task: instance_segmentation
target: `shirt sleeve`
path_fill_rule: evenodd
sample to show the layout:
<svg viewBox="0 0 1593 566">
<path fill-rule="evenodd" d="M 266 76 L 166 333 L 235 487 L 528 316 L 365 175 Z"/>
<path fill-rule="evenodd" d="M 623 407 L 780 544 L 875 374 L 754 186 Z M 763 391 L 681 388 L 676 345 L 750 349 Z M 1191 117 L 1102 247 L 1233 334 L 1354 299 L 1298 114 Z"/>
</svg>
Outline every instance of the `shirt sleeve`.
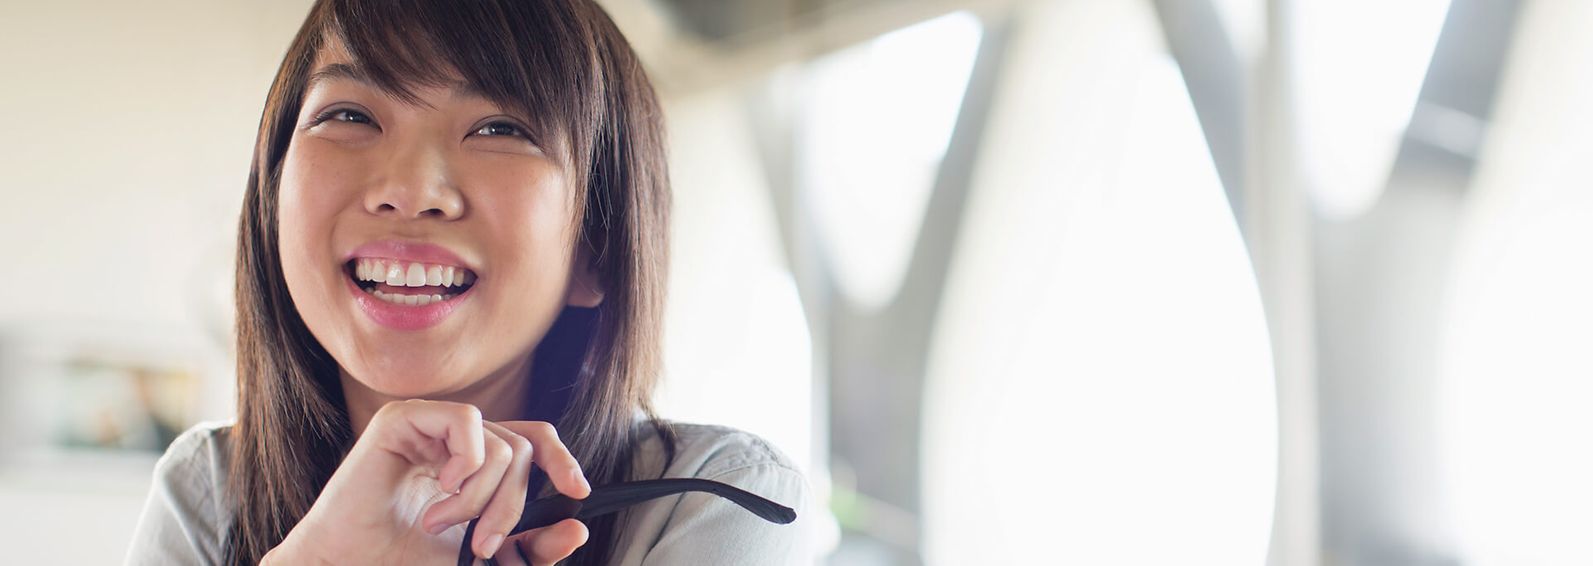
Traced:
<svg viewBox="0 0 1593 566">
<path fill-rule="evenodd" d="M 213 485 L 213 453 L 207 448 L 215 440 L 208 430 L 196 426 L 179 436 L 156 463 L 151 489 L 135 530 L 125 563 L 130 566 L 155 565 L 201 566 L 220 564 L 219 520 Z"/>
<path fill-rule="evenodd" d="M 809 488 L 801 473 L 777 462 L 762 462 L 738 467 L 706 478 L 732 485 L 796 509 L 799 519 L 792 524 L 782 525 L 767 522 L 733 503 L 713 495 L 693 492 L 682 496 L 661 536 L 643 561 L 643 566 L 790 565 L 811 566 L 814 562 L 814 551 L 807 526 Z"/>
</svg>

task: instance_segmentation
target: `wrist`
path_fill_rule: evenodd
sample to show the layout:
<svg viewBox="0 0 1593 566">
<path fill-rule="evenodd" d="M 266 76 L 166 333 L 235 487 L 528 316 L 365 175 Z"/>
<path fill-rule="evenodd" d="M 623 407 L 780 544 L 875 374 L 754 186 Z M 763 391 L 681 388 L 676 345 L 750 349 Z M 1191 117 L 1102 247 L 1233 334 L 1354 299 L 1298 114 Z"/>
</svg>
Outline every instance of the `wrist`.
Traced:
<svg viewBox="0 0 1593 566">
<path fill-rule="evenodd" d="M 295 530 L 290 532 L 280 544 L 266 553 L 261 559 L 260 566 L 312 565 L 317 566 L 333 564 L 326 557 L 313 552 L 309 552 L 294 535 Z"/>
</svg>

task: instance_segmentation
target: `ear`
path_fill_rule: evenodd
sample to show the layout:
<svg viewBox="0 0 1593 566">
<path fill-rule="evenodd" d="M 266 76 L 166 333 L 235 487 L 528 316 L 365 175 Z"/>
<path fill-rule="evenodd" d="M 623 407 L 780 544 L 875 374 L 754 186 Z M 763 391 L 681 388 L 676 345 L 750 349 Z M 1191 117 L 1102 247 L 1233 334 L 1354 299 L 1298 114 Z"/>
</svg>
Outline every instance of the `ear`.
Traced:
<svg viewBox="0 0 1593 566">
<path fill-rule="evenodd" d="M 590 250 L 590 246 L 582 239 L 577 239 L 575 246 L 576 250 L 571 263 L 571 272 L 568 286 L 566 302 L 569 306 L 591 308 L 599 306 L 604 298 L 604 292 Z"/>
</svg>

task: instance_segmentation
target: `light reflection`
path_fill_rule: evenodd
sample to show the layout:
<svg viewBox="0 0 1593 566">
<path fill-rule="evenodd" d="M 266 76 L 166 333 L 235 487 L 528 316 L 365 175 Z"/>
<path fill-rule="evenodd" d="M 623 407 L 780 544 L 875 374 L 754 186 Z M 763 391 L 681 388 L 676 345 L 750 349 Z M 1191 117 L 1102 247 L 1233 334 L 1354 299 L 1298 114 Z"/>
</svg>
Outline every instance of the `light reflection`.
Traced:
<svg viewBox="0 0 1593 566">
<path fill-rule="evenodd" d="M 1353 218 L 1373 205 L 1381 194 L 1412 113 L 1451 0 L 1334 0 L 1289 2 L 1292 55 L 1291 66 L 1304 165 L 1317 211 L 1329 218 Z"/>
<path fill-rule="evenodd" d="M 886 34 L 869 42 L 814 61 L 805 72 L 805 89 L 797 134 L 797 181 L 819 227 L 819 237 L 845 296 L 866 309 L 886 305 L 900 286 L 939 165 L 951 136 L 981 36 L 980 22 L 970 13 L 957 12 Z"/>
<path fill-rule="evenodd" d="M 924 549 L 926 564 L 1263 564 L 1268 546 L 1276 467 L 1276 420 L 1270 348 L 1256 280 L 1179 72 L 1168 56 L 1146 2 L 1055 2 L 1038 3 L 1026 14 L 997 94 L 987 144 L 980 153 L 968 215 L 934 339 L 924 417 Z"/>
<path fill-rule="evenodd" d="M 1584 32 L 1593 21 L 1593 4 L 1582 2 L 1547 2 L 1526 4 L 1500 89 L 1498 108 L 1482 155 L 1458 243 L 1443 339 L 1445 481 L 1466 565 L 1593 564 L 1593 549 L 1585 540 L 1593 525 L 1593 455 L 1587 439 L 1593 419 L 1593 266 L 1586 251 L 1593 240 L 1593 170 L 1586 156 L 1593 155 L 1593 73 L 1585 63 L 1593 38 Z"/>
</svg>

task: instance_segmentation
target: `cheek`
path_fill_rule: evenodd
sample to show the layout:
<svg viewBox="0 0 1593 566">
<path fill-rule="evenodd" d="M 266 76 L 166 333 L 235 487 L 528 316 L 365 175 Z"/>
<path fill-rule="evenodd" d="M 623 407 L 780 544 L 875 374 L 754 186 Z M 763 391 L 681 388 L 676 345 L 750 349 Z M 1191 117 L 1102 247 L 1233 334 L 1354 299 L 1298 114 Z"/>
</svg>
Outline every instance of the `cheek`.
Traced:
<svg viewBox="0 0 1593 566">
<path fill-rule="evenodd" d="M 336 216 L 347 204 L 341 172 L 311 151 L 300 150 L 295 143 L 285 157 L 278 193 L 278 250 L 290 293 L 307 318 L 315 318 L 315 312 L 327 297 L 319 297 L 319 290 L 340 282 L 335 279 L 331 246 Z"/>
<path fill-rule="evenodd" d="M 320 159 L 311 151 L 295 151 L 291 148 L 284 162 L 278 197 L 278 213 L 281 238 L 284 242 L 283 251 L 285 255 L 291 251 L 286 244 L 287 239 L 309 236 L 307 232 L 324 231 L 330 228 L 332 220 L 345 205 L 348 198 L 340 188 L 345 185 L 342 167 L 327 165 L 337 163 Z"/>
<path fill-rule="evenodd" d="M 490 234 L 486 234 L 502 257 L 496 258 L 502 265 L 529 266 L 540 272 L 549 271 L 555 261 L 566 259 L 571 240 L 573 205 L 566 179 L 552 167 L 537 166 L 495 170 L 483 168 L 482 173 L 469 181 L 485 189 L 471 195 L 473 213 L 479 215 Z"/>
<path fill-rule="evenodd" d="M 488 194 L 472 204 L 488 231 L 484 239 L 493 243 L 495 272 L 499 277 L 502 306 L 500 312 L 516 314 L 495 322 L 494 327 L 518 326 L 524 329 L 527 321 L 548 322 L 563 308 L 572 246 L 573 208 L 562 177 L 543 173 L 538 182 L 504 186 L 506 190 L 483 191 Z"/>
</svg>

